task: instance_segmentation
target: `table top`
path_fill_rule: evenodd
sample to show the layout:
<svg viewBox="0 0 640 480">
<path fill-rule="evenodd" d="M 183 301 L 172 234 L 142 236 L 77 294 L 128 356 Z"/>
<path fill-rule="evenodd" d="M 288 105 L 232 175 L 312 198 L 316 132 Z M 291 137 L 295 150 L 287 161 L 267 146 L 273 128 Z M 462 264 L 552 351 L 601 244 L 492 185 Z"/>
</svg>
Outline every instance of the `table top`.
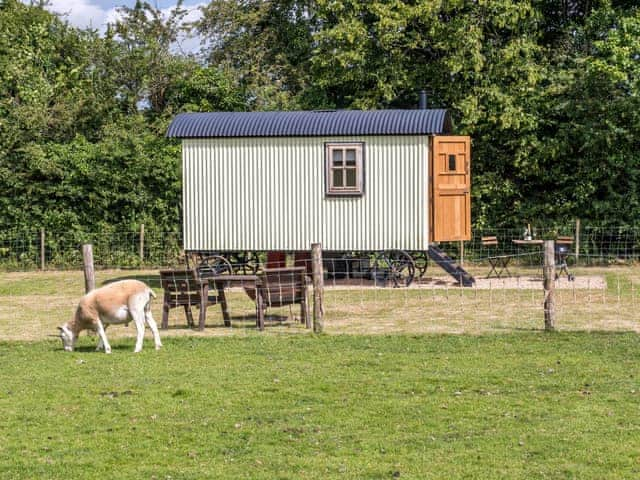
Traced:
<svg viewBox="0 0 640 480">
<path fill-rule="evenodd" d="M 258 279 L 258 275 L 244 274 L 222 274 L 220 275 L 216 275 L 204 277 L 210 280 L 221 281 L 254 281 Z"/>
<path fill-rule="evenodd" d="M 260 284 L 260 280 L 257 275 L 243 274 L 240 275 L 236 274 L 224 274 L 218 275 L 205 277 L 208 281 L 210 285 L 222 286 L 232 284 L 238 286 L 244 286 L 244 285 L 253 287 Z"/>
<path fill-rule="evenodd" d="M 541 245 L 545 242 L 543 240 L 539 239 L 523 240 L 525 239 L 516 239 L 512 240 L 512 242 L 517 245 Z"/>
</svg>

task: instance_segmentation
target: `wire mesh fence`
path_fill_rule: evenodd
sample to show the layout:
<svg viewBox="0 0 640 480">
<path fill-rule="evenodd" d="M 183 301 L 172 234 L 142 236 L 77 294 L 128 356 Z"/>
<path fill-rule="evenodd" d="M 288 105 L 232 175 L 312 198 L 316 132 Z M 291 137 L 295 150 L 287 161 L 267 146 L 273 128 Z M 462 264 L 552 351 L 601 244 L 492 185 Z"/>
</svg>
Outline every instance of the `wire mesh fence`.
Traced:
<svg viewBox="0 0 640 480">
<path fill-rule="evenodd" d="M 324 331 L 331 333 L 468 333 L 475 334 L 542 330 L 544 326 L 544 298 L 541 242 L 518 242 L 525 235 L 516 229 L 473 232 L 472 241 L 441 244 L 441 248 L 476 281 L 464 288 L 424 252 L 324 252 Z M 256 297 L 256 278 L 263 274 L 265 267 L 301 266 L 310 275 L 309 254 L 290 254 L 273 263 L 265 252 L 200 252 L 188 256 L 181 251 L 182 240 L 180 232 L 137 231 L 113 231 L 90 235 L 75 235 L 68 232 L 4 232 L 0 239 L 0 267 L 5 273 L 0 276 L 0 339 L 42 339 L 69 318 L 84 290 L 81 244 L 92 243 L 98 287 L 117 280 L 134 278 L 148 283 L 158 294 L 152 310 L 159 324 L 163 316 L 163 289 L 160 280 L 159 269 L 202 267 L 212 276 L 230 275 L 238 278 L 221 284 L 209 283 L 207 295 L 214 297 L 223 292 L 225 306 L 220 300 L 207 307 L 203 332 L 189 323 L 185 308 L 167 309 L 165 335 L 213 335 L 256 331 L 260 317 Z M 640 330 L 637 309 L 640 293 L 639 230 L 626 228 L 608 229 L 572 228 L 530 232 L 532 240 L 562 235 L 574 237 L 563 268 L 555 282 L 557 328 L 561 330 Z M 265 302 L 263 315 L 265 330 L 274 333 L 309 332 L 300 302 Z M 492 269 L 492 260 L 497 254 L 509 258 L 506 271 Z M 283 281 L 268 292 L 269 296 L 286 294 L 293 286 Z M 109 335 L 135 336 L 133 329 L 117 327 Z M 481 240 L 488 235 L 497 236 L 498 244 L 488 248 Z M 312 310 L 312 286 L 307 286 L 307 309 Z M 190 305 L 198 319 L 198 304 Z"/>
<path fill-rule="evenodd" d="M 87 243 L 93 244 L 95 264 L 99 268 L 117 268 L 158 267 L 182 263 L 182 231 L 161 231 L 150 228 L 132 230 L 109 230 L 92 233 L 68 231 L 54 231 L 39 229 L 9 229 L 0 233 L 0 270 L 69 269 L 80 268 L 82 264 L 81 245 Z M 532 265 L 540 262 L 536 248 L 516 243 L 528 234 L 533 239 L 554 238 L 561 234 L 574 237 L 573 252 L 573 261 L 581 265 L 602 265 L 640 261 L 640 228 L 624 226 L 606 228 L 602 227 L 582 226 L 578 223 L 557 227 L 539 227 L 481 230 L 474 230 L 470 241 L 445 243 L 441 246 L 453 259 L 464 262 L 481 262 L 494 255 L 511 255 L 516 263 Z M 482 238 L 490 235 L 496 237 L 499 243 L 495 246 L 483 245 Z M 415 263 L 421 269 L 426 260 L 418 256 Z"/>
<path fill-rule="evenodd" d="M 541 267 L 517 266 L 507 278 L 483 278 L 488 266 L 474 265 L 468 268 L 474 274 L 475 282 L 471 287 L 462 287 L 452 278 L 443 273 L 431 271 L 405 288 L 395 288 L 389 284 L 382 286 L 372 286 L 376 281 L 363 279 L 354 283 L 339 279 L 328 279 L 324 305 L 327 316 L 326 322 L 329 330 L 347 333 L 466 333 L 470 334 L 505 333 L 526 330 L 544 330 L 545 298 Z M 573 280 L 564 275 L 555 280 L 556 328 L 560 330 L 637 330 L 640 325 L 635 309 L 639 298 L 639 271 L 632 265 L 611 267 L 578 267 L 570 269 L 575 276 Z"/>
<path fill-rule="evenodd" d="M 455 279 L 435 265 L 429 264 L 424 274 L 417 275 L 409 285 L 394 285 L 391 272 L 340 267 L 350 264 L 329 258 L 325 261 L 323 307 L 325 332 L 331 334 L 413 334 L 436 333 L 461 334 L 493 334 L 544 330 L 544 292 L 540 265 L 515 264 L 509 276 L 485 278 L 490 266 L 481 261 L 464 265 L 475 281 L 471 287 L 461 287 Z M 571 281 L 565 273 L 555 280 L 556 326 L 557 330 L 606 331 L 640 331 L 637 309 L 640 304 L 640 267 L 632 263 L 602 265 L 595 259 L 586 259 L 585 265 L 570 264 L 569 270 L 575 277 Z M 207 298 L 218 297 L 222 289 L 224 304 L 218 298 L 206 307 L 203 330 L 198 329 L 199 310 L 197 298 L 191 305 L 193 321 L 191 325 L 185 307 L 163 309 L 164 291 L 157 268 L 111 268 L 96 270 L 96 286 L 102 286 L 121 279 L 137 279 L 145 282 L 156 292 L 157 298 L 152 303 L 152 311 L 158 325 L 166 317 L 166 329 L 160 331 L 162 336 L 252 334 L 258 331 L 257 279 L 264 275 L 267 258 L 261 257 L 256 273 L 214 272 L 214 277 L 234 280 L 207 283 Z M 0 278 L 0 339 L 21 340 L 37 340 L 56 334 L 56 327 L 69 320 L 84 290 L 83 272 L 77 269 L 5 272 Z M 270 334 L 304 334 L 312 331 L 305 322 L 301 303 L 297 301 L 278 303 L 277 298 L 297 298 L 292 281 L 280 281 L 263 294 L 270 297 L 263 307 L 264 330 Z M 109 329 L 109 338 L 128 337 L 132 343 L 136 328 L 118 326 Z M 290 256 L 284 260 L 287 267 L 293 267 L 295 262 L 308 274 L 311 268 L 308 262 Z M 309 316 L 313 310 L 313 288 L 307 280 L 306 295 Z M 352 262 L 372 266 L 374 260 L 368 255 L 351 258 Z M 238 271 L 255 270 L 255 263 L 231 265 Z M 173 266 L 184 270 L 185 264 Z"/>
<path fill-rule="evenodd" d="M 447 244 L 447 250 L 457 258 L 463 257 L 470 261 L 482 260 L 492 255 L 499 254 L 513 255 L 522 257 L 519 261 L 523 263 L 537 263 L 539 259 L 532 248 L 519 242 L 525 238 L 532 240 L 552 239 L 561 236 L 567 236 L 573 239 L 572 253 L 575 261 L 587 265 L 596 264 L 600 265 L 623 262 L 632 262 L 640 260 L 640 229 L 631 227 L 595 227 L 573 224 L 561 228 L 515 229 L 505 229 L 477 230 L 473 232 L 471 240 L 463 242 L 451 242 Z M 483 245 L 482 238 L 490 235 L 496 237 L 498 241 L 497 247 Z"/>
<path fill-rule="evenodd" d="M 76 269 L 82 267 L 81 245 L 86 244 L 93 244 L 95 265 L 99 268 L 114 268 L 157 267 L 175 264 L 181 257 L 182 233 L 175 231 L 161 231 L 150 229 L 149 230 L 127 231 L 115 230 L 92 233 L 49 231 L 42 230 L 16 231 L 7 231 L 0 234 L 0 269 L 13 271 L 18 270 L 26 271 L 38 269 Z"/>
</svg>

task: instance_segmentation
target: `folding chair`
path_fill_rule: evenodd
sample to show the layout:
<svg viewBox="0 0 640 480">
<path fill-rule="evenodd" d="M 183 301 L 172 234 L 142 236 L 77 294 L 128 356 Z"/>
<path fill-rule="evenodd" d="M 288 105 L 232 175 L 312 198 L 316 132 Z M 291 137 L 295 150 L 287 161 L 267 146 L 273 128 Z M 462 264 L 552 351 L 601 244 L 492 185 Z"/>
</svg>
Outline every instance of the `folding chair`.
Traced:
<svg viewBox="0 0 640 480">
<path fill-rule="evenodd" d="M 489 263 L 491 268 L 486 278 L 490 278 L 494 273 L 496 278 L 500 278 L 503 276 L 503 272 L 506 272 L 506 276 L 511 276 L 508 265 L 512 257 L 511 255 L 493 255 L 486 257 Z M 498 249 L 498 241 L 496 236 L 486 236 L 481 238 L 483 247 L 492 248 L 496 253 Z"/>
<path fill-rule="evenodd" d="M 568 271 L 567 258 L 572 254 L 571 247 L 574 242 L 574 236 L 559 236 L 555 241 L 555 253 L 556 273 L 555 278 L 557 279 L 562 275 L 563 271 L 567 276 L 568 281 L 573 281 L 576 277 Z"/>
</svg>

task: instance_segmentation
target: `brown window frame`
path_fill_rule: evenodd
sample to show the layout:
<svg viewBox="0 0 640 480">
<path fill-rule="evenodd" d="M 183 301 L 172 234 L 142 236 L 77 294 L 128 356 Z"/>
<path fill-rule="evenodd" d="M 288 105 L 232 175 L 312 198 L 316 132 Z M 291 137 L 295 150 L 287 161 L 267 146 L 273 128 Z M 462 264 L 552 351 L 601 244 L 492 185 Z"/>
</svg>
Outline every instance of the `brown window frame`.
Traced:
<svg viewBox="0 0 640 480">
<path fill-rule="evenodd" d="M 325 194 L 328 196 L 362 196 L 364 193 L 364 142 L 329 142 L 325 144 Z M 355 165 L 352 167 L 346 163 L 346 150 L 355 150 Z M 342 150 L 342 167 L 336 167 L 333 163 L 334 151 Z M 355 186 L 349 186 L 345 185 L 348 170 L 355 170 Z M 343 181 L 341 186 L 337 186 L 333 184 L 335 171 L 342 171 L 341 177 Z"/>
</svg>

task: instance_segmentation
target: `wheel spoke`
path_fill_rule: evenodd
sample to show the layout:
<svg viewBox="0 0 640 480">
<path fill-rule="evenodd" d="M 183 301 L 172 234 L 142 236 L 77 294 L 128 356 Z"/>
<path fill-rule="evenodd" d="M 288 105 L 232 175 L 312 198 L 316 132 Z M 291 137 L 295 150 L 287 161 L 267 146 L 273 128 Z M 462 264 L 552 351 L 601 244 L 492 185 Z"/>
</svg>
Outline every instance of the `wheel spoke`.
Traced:
<svg viewBox="0 0 640 480">
<path fill-rule="evenodd" d="M 213 255 L 205 258 L 201 261 L 197 268 L 198 272 L 201 277 L 213 276 L 233 273 L 232 267 L 229 261 L 221 255 Z"/>
<path fill-rule="evenodd" d="M 234 252 L 230 252 L 228 255 L 229 260 L 233 267 L 234 273 L 243 274 L 256 274 L 259 267 L 259 258 L 256 252 L 252 251 L 238 251 Z"/>
<path fill-rule="evenodd" d="M 380 252 L 375 257 L 372 269 L 373 281 L 385 283 L 388 279 L 392 282 L 394 287 L 400 287 L 409 286 L 413 280 L 415 273 L 415 266 L 412 257 L 406 252 L 399 250 L 392 250 Z"/>
</svg>

